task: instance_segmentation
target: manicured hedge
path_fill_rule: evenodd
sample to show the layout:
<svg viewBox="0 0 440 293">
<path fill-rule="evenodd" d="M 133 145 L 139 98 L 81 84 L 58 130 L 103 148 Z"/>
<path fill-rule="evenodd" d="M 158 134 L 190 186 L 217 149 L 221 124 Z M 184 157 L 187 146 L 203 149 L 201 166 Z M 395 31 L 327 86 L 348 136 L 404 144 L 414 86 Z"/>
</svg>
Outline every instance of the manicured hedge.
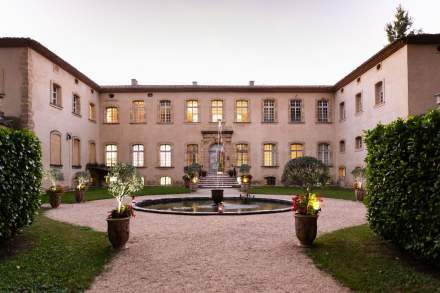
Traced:
<svg viewBox="0 0 440 293">
<path fill-rule="evenodd" d="M 367 161 L 368 217 L 372 229 L 386 239 L 391 240 L 403 249 L 436 262 L 440 260 L 440 111 L 432 111 L 423 116 L 411 117 L 407 120 L 398 120 L 386 126 L 380 125 L 374 129 L 367 132 L 366 139 L 368 150 Z"/>
<path fill-rule="evenodd" d="M 35 215 L 40 205 L 39 195 L 42 177 L 41 164 L 41 149 L 39 140 L 35 135 L 26 130 L 13 130 L 4 128 L 0 128 L 0 241 L 11 238 L 21 228 L 32 223 Z"/>
</svg>

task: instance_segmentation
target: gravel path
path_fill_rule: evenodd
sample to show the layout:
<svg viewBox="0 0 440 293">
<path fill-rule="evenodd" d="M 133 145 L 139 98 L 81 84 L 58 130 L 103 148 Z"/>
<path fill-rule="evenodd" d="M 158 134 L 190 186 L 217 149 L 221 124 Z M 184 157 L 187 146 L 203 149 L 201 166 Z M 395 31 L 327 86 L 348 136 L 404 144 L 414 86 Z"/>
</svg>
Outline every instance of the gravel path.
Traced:
<svg viewBox="0 0 440 293">
<path fill-rule="evenodd" d="M 136 218 L 131 221 L 131 236 L 126 249 L 122 250 L 107 267 L 105 272 L 97 277 L 89 291 L 94 292 L 341 292 L 348 291 L 327 274 L 317 269 L 309 258 L 305 255 L 296 238 L 292 213 L 240 216 L 194 216 L 166 215 L 137 212 Z M 50 218 L 93 228 L 100 231 L 106 231 L 106 214 L 114 205 L 114 200 L 99 200 L 81 204 L 66 204 L 57 209 L 48 210 L 47 214 Z M 361 203 L 332 199 L 324 199 L 324 205 L 318 221 L 318 234 L 365 223 L 365 208 Z M 259 197 L 288 198 L 284 196 L 258 195 Z M 208 191 L 202 190 L 199 194 L 204 196 Z M 232 195 L 230 190 L 226 195 Z"/>
</svg>

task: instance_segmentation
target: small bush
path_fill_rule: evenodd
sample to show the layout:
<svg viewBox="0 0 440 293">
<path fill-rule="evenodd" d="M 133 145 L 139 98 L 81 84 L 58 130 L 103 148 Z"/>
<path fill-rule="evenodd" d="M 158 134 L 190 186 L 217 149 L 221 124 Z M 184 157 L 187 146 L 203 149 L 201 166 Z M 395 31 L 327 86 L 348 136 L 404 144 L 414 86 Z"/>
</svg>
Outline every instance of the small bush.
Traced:
<svg viewBox="0 0 440 293">
<path fill-rule="evenodd" d="M 289 186 L 293 185 L 302 187 L 310 192 L 313 187 L 318 186 L 324 185 L 329 181 L 328 167 L 319 160 L 313 157 L 306 156 L 293 159 L 289 160 L 285 165 L 281 180 L 284 185 Z"/>
<path fill-rule="evenodd" d="M 3 128 L 0 131 L 0 235 L 0 241 L 11 238 L 21 228 L 32 223 L 35 215 L 40 205 L 39 196 L 42 177 L 41 158 L 41 149 L 39 140 L 35 135 L 26 130 L 14 130 Z"/>
<path fill-rule="evenodd" d="M 440 261 L 440 111 L 433 111 L 423 116 L 411 117 L 406 121 L 400 119 L 386 126 L 380 124 L 374 129 L 367 132 L 366 141 L 368 150 L 367 161 L 367 181 L 368 219 L 372 229 L 386 239 L 391 240 L 402 248 L 410 252 L 435 261 Z"/>
</svg>

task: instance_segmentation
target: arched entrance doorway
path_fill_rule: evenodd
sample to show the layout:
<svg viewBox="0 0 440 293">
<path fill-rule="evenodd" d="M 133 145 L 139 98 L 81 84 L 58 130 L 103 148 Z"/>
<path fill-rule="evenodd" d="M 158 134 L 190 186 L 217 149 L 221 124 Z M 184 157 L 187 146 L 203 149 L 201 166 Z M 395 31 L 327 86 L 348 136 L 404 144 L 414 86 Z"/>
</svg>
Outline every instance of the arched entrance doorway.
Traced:
<svg viewBox="0 0 440 293">
<path fill-rule="evenodd" d="M 212 173 L 218 172 L 222 172 L 224 171 L 225 161 L 225 157 L 223 145 L 219 144 L 213 144 L 209 149 L 209 172 Z"/>
</svg>

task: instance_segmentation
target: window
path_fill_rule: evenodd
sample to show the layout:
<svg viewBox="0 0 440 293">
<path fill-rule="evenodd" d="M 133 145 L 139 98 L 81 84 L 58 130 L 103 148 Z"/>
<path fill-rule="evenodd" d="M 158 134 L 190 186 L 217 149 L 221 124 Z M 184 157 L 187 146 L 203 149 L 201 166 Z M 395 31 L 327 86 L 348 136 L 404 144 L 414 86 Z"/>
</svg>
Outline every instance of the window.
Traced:
<svg viewBox="0 0 440 293">
<path fill-rule="evenodd" d="M 361 136 L 359 136 L 355 138 L 355 146 L 356 150 L 361 150 L 363 146 L 363 141 Z"/>
<path fill-rule="evenodd" d="M 211 102 L 211 110 L 212 120 L 210 121 L 214 122 L 223 121 L 223 101 L 221 100 L 214 100 L 212 101 Z"/>
<path fill-rule="evenodd" d="M 291 100 L 290 103 L 290 122 L 301 122 L 302 120 L 302 101 L 300 100 Z"/>
<path fill-rule="evenodd" d="M 237 100 L 236 103 L 236 122 L 249 122 L 249 102 L 246 100 Z"/>
<path fill-rule="evenodd" d="M 141 144 L 136 144 L 132 146 L 132 165 L 135 167 L 143 167 L 144 165 L 144 146 Z"/>
<path fill-rule="evenodd" d="M 268 123 L 270 123 L 275 122 L 276 118 L 275 102 L 276 101 L 267 99 L 263 101 L 263 122 Z"/>
<path fill-rule="evenodd" d="M 384 97 L 383 82 L 381 81 L 375 84 L 375 103 L 376 105 L 381 104 L 385 102 Z"/>
<path fill-rule="evenodd" d="M 344 121 L 346 119 L 345 102 L 341 102 L 339 105 L 339 119 L 340 121 Z"/>
<path fill-rule="evenodd" d="M 167 144 L 164 144 L 160 145 L 160 167 L 171 167 L 171 145 Z"/>
<path fill-rule="evenodd" d="M 190 101 L 186 101 L 186 122 L 194 123 L 199 122 L 199 108 L 198 101 L 196 100 L 188 100 Z"/>
<path fill-rule="evenodd" d="M 358 93 L 355 98 L 355 112 L 358 113 L 359 113 L 363 111 L 362 102 L 362 94 L 360 93 Z"/>
<path fill-rule="evenodd" d="M 144 123 L 145 121 L 145 112 L 144 101 L 139 100 L 137 101 L 133 101 L 132 103 L 131 118 L 131 122 L 134 123 Z"/>
<path fill-rule="evenodd" d="M 89 158 L 88 162 L 92 164 L 95 164 L 96 162 L 96 144 L 93 142 L 89 142 L 89 146 L 88 151 Z"/>
<path fill-rule="evenodd" d="M 80 98 L 78 95 L 74 94 L 73 96 L 72 105 L 72 113 L 78 115 L 82 114 L 81 113 Z"/>
<path fill-rule="evenodd" d="M 249 153 L 248 144 L 237 144 L 236 147 L 236 166 L 240 167 L 241 165 L 245 164 L 249 164 Z"/>
<path fill-rule="evenodd" d="M 118 107 L 107 107 L 105 113 L 105 123 L 119 123 Z"/>
<path fill-rule="evenodd" d="M 91 103 L 89 103 L 88 119 L 92 121 L 96 121 L 96 108 L 95 104 Z"/>
<path fill-rule="evenodd" d="M 73 144 L 72 149 L 72 167 L 81 167 L 81 156 L 80 139 L 78 138 L 73 138 L 72 143 Z"/>
<path fill-rule="evenodd" d="M 105 146 L 105 164 L 107 167 L 111 167 L 117 164 L 117 145 L 111 144 Z"/>
<path fill-rule="evenodd" d="M 321 123 L 325 123 L 330 122 L 329 115 L 329 102 L 326 100 L 319 100 L 317 103 L 317 122 Z"/>
<path fill-rule="evenodd" d="M 161 100 L 159 106 L 159 119 L 160 123 L 171 123 L 171 101 L 167 100 Z"/>
<path fill-rule="evenodd" d="M 167 176 L 162 176 L 164 177 L 160 177 L 160 185 L 162 186 L 171 185 L 171 177 Z"/>
<path fill-rule="evenodd" d="M 290 159 L 295 159 L 303 156 L 304 154 L 304 148 L 302 144 L 296 143 L 292 143 L 294 144 L 290 144 Z"/>
<path fill-rule="evenodd" d="M 340 153 L 344 153 L 345 151 L 345 140 L 341 140 L 339 143 L 339 149 Z"/>
<path fill-rule="evenodd" d="M 276 166 L 276 145 L 274 144 L 264 144 L 263 147 L 263 166 Z"/>
<path fill-rule="evenodd" d="M 53 105 L 60 107 L 62 107 L 62 103 L 61 88 L 58 84 L 54 83 L 52 83 L 52 93 L 51 97 L 50 104 Z"/>
<path fill-rule="evenodd" d="M 331 160 L 330 155 L 330 145 L 326 143 L 320 143 L 318 146 L 318 159 L 323 163 L 327 165 L 330 165 Z"/>
<path fill-rule="evenodd" d="M 338 173 L 338 178 L 341 180 L 345 179 L 346 175 L 346 168 L 342 166 L 340 168 L 339 166 Z"/>
<path fill-rule="evenodd" d="M 198 163 L 198 145 L 196 144 L 188 144 L 186 148 L 186 165 L 188 166 L 192 164 Z"/>
<path fill-rule="evenodd" d="M 60 166 L 62 165 L 61 160 L 61 135 L 62 134 L 57 131 L 52 131 L 50 134 L 50 165 L 53 166 Z"/>
</svg>

